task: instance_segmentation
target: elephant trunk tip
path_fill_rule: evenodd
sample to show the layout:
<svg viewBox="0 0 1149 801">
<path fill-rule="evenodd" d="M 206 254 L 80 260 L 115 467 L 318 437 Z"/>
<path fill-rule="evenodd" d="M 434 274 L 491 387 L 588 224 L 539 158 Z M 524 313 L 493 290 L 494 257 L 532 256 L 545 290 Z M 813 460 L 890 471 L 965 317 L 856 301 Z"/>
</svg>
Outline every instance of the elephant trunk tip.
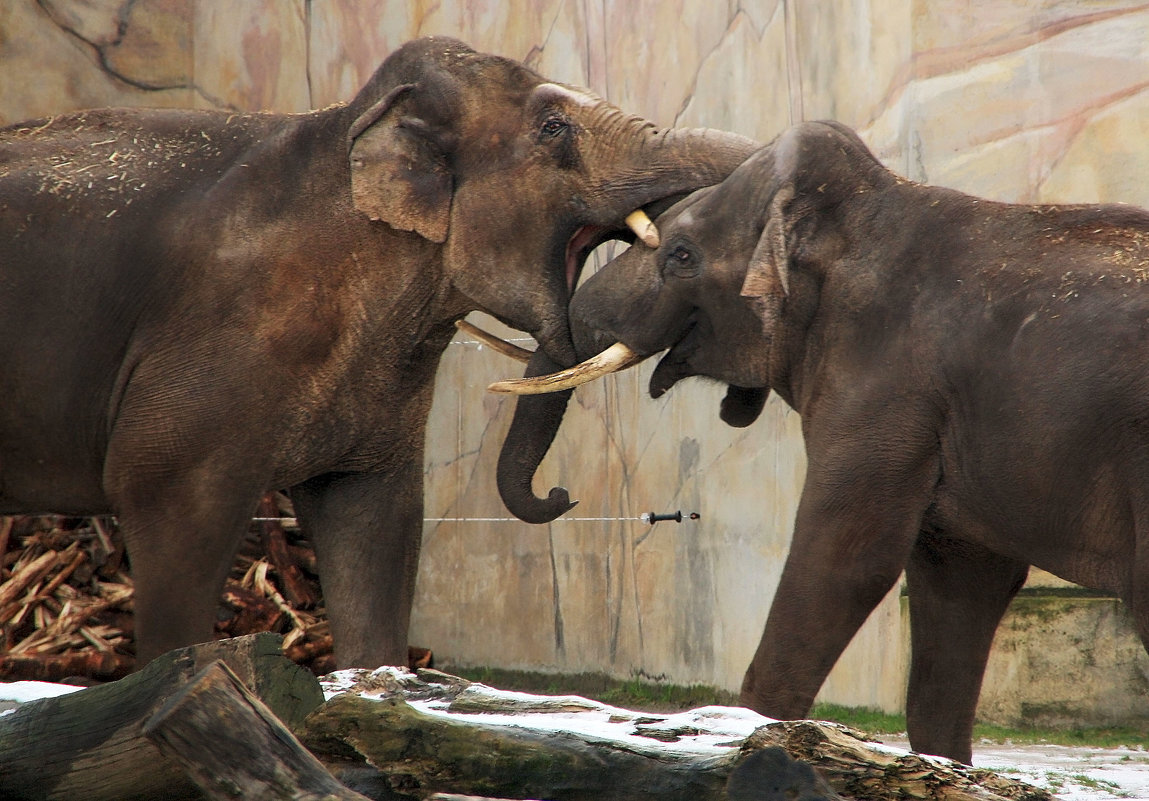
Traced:
<svg viewBox="0 0 1149 801">
<path fill-rule="evenodd" d="M 539 498 L 530 493 L 515 493 L 515 498 L 508 497 L 508 493 L 500 491 L 505 505 L 514 516 L 527 523 L 540 524 L 552 522 L 576 506 L 579 501 L 571 501 L 568 491 L 562 487 L 553 487 L 546 498 Z"/>
</svg>

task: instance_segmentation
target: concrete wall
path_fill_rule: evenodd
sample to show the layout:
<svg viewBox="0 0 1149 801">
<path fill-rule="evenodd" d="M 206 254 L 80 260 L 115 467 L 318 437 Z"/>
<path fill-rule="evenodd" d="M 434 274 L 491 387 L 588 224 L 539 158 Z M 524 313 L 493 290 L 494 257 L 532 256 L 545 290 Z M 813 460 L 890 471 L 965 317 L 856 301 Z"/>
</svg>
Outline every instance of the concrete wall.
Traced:
<svg viewBox="0 0 1149 801">
<path fill-rule="evenodd" d="M 1149 206 L 1149 5 L 1113 0 L 733 0 L 539 0 L 535 2 L 359 2 L 351 0 L 11 0 L 0 5 L 0 124 L 90 105 L 150 105 L 304 110 L 349 98 L 389 51 L 412 36 L 435 33 L 459 36 L 478 48 L 522 59 L 553 79 L 586 86 L 661 125 L 709 125 L 768 140 L 794 120 L 833 117 L 855 127 L 889 166 L 912 179 L 939 183 L 995 199 L 1018 201 L 1123 201 Z M 786 550 L 805 467 L 797 416 L 775 398 L 748 431 L 727 430 L 716 417 L 721 388 L 688 382 L 657 402 L 644 396 L 649 367 L 578 391 L 555 449 L 542 469 L 542 484 L 565 484 L 581 502 L 569 517 L 538 528 L 508 519 L 494 492 L 493 465 L 512 407 L 483 390 L 489 381 L 517 372 L 518 366 L 462 338 L 452 345 L 440 372 L 427 452 L 428 520 L 413 638 L 455 663 L 566 671 L 598 670 L 736 688 L 759 637 Z M 897 709 L 902 703 L 907 651 L 904 616 L 895 592 L 874 614 L 827 682 L 823 699 Z M 642 525 L 640 512 L 699 511 L 696 523 Z M 1024 688 L 1016 670 L 993 668 L 988 684 Z"/>
</svg>

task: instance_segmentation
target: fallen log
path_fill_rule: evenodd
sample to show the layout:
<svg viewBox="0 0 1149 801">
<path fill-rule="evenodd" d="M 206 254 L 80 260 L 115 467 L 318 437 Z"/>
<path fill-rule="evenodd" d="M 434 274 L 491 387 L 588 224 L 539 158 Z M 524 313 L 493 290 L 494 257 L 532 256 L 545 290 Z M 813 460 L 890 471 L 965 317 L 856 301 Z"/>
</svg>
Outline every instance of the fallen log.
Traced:
<svg viewBox="0 0 1149 801">
<path fill-rule="evenodd" d="M 1026 784 L 945 760 L 932 760 L 885 747 L 834 723 L 778 723 L 743 709 L 708 707 L 668 716 L 637 713 L 572 696 L 552 697 L 503 692 L 425 669 L 416 674 L 383 667 L 376 671 L 342 671 L 323 678 L 329 700 L 308 717 L 298 735 L 338 778 L 355 787 L 348 775 L 372 771 L 388 792 L 421 799 L 436 793 L 566 801 L 640 801 L 644 799 L 705 801 L 732 798 L 844 798 L 873 799 L 913 798 L 928 801 L 1048 801 L 1050 794 Z M 740 773 L 756 786 L 772 781 L 776 794 L 727 796 L 727 778 Z M 773 758 L 754 756 L 775 746 L 785 752 Z M 795 760 L 818 768 L 807 772 Z"/>
<path fill-rule="evenodd" d="M 250 801 L 367 801 L 366 797 L 343 786 L 309 753 L 264 704 L 249 691 L 224 662 L 216 661 L 206 667 L 156 711 L 142 728 L 143 735 L 176 762 L 206 798 L 212 801 L 234 801 L 237 797 Z"/>
<path fill-rule="evenodd" d="M 904 799 L 932 799 L 938 801 L 993 801 L 997 799 L 1011 799 L 1015 801 L 1045 801 L 1051 797 L 1047 792 L 983 769 L 977 769 L 939 758 L 924 756 L 896 749 L 880 747 L 859 737 L 857 732 L 811 721 L 777 721 L 758 728 L 741 746 L 742 753 L 747 754 L 765 747 L 778 746 L 793 756 L 818 768 L 836 790 L 847 797 L 879 801 L 900 801 Z"/>
<path fill-rule="evenodd" d="M 323 700 L 315 676 L 282 656 L 278 635 L 259 634 L 176 650 L 158 658 L 142 670 L 121 680 L 63 696 L 27 703 L 0 720 L 0 799 L 84 799 L 92 801 L 156 798 L 173 799 L 197 799 L 202 797 L 179 765 L 141 735 L 141 727 L 167 698 L 179 691 L 201 668 L 220 659 L 288 726 L 298 723 Z"/>
</svg>

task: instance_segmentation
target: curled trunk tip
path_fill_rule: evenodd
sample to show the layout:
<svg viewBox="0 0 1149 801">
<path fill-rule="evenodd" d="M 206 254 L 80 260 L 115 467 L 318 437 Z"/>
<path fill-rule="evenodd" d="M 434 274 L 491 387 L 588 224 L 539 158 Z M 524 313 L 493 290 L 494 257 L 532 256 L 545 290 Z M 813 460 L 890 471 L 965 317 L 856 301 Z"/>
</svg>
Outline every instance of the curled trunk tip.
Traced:
<svg viewBox="0 0 1149 801">
<path fill-rule="evenodd" d="M 575 505 L 563 487 L 552 488 L 546 497 L 535 496 L 532 486 L 534 475 L 556 435 L 572 393 L 570 389 L 543 395 L 524 396 L 517 399 L 514 416 L 500 452 L 497 469 L 497 484 L 500 497 L 509 512 L 525 522 L 537 524 L 550 522 L 568 511 Z M 551 373 L 560 366 L 551 361 L 540 348 L 531 358 L 526 371 L 527 377 Z"/>
</svg>

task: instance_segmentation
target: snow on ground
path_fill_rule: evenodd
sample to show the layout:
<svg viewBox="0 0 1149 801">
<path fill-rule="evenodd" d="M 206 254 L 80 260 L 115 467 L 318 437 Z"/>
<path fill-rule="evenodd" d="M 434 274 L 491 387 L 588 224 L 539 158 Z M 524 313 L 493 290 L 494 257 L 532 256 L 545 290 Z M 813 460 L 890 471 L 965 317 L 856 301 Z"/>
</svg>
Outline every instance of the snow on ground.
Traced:
<svg viewBox="0 0 1149 801">
<path fill-rule="evenodd" d="M 8 683 L 0 683 L 0 715 L 10 714 L 20 703 L 63 695 L 83 689 L 78 686 L 58 684 L 35 681 L 19 681 Z"/>
<path fill-rule="evenodd" d="M 1141 748 L 1096 748 L 1043 744 L 1025 745 L 1003 744 L 985 741 L 974 744 L 974 766 L 991 770 L 1049 790 L 1060 801 L 1109 801 L 1113 799 L 1134 799 L 1138 801 L 1149 801 L 1149 752 Z M 908 749 L 908 741 L 883 738 L 887 745 Z"/>
</svg>

